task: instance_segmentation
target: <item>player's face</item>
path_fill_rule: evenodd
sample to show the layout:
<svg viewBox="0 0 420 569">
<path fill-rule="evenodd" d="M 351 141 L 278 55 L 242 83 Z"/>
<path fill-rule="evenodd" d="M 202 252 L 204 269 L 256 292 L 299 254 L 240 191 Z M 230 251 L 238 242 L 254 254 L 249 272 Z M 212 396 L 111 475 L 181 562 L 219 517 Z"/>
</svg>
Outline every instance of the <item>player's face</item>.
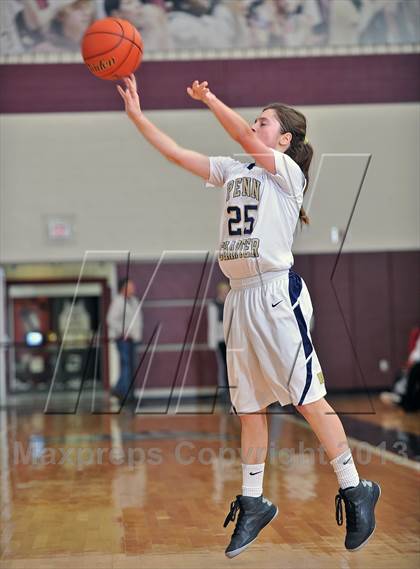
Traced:
<svg viewBox="0 0 420 569">
<path fill-rule="evenodd" d="M 281 133 L 281 126 L 278 119 L 276 111 L 273 109 L 267 109 L 261 113 L 259 117 L 255 119 L 254 123 L 252 126 L 253 131 L 257 134 L 258 138 L 268 147 L 278 149 L 278 148 L 282 149 L 288 145 L 288 135 Z"/>
<path fill-rule="evenodd" d="M 276 148 L 280 133 L 281 128 L 275 112 L 273 109 L 267 109 L 260 114 L 255 120 L 252 128 L 262 142 L 271 148 Z"/>
</svg>

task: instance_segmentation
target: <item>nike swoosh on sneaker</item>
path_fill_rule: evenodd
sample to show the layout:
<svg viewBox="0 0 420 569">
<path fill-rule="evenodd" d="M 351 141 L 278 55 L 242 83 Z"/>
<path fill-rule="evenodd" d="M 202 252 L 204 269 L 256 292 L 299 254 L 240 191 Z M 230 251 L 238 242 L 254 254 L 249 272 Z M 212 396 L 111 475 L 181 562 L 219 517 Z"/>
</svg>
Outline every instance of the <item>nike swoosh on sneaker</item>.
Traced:
<svg viewBox="0 0 420 569">
<path fill-rule="evenodd" d="M 272 302 L 272 306 L 273 308 L 275 307 L 282 302 L 283 302 L 284 299 L 281 300 L 274 304 Z"/>
<path fill-rule="evenodd" d="M 260 473 L 263 471 L 260 471 L 256 472 L 250 472 L 250 475 L 255 475 Z"/>
</svg>

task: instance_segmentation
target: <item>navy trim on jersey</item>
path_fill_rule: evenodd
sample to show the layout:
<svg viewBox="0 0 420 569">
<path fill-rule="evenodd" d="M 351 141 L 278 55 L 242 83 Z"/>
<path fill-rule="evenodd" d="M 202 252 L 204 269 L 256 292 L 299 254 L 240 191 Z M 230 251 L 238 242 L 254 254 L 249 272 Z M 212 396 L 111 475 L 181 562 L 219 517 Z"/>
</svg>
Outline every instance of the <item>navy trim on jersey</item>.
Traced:
<svg viewBox="0 0 420 569">
<path fill-rule="evenodd" d="M 251 163 L 246 167 L 250 170 L 251 170 L 255 167 L 256 163 Z"/>
<path fill-rule="evenodd" d="M 311 385 L 312 379 L 312 357 L 309 357 L 313 351 L 313 347 L 308 335 L 307 326 L 300 306 L 298 303 L 293 310 L 299 329 L 301 335 L 306 361 L 307 359 L 306 368 L 306 379 L 305 386 L 300 399 L 298 405 L 302 405 Z M 292 306 L 297 302 L 302 290 L 302 281 L 301 277 L 292 271 L 289 271 L 289 295 Z"/>
</svg>

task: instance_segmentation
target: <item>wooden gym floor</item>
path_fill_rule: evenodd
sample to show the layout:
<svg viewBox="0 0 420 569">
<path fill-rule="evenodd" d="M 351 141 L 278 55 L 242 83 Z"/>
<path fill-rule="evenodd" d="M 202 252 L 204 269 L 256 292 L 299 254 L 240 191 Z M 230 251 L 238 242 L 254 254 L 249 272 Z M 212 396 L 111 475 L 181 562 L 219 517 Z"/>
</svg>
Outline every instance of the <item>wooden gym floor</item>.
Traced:
<svg viewBox="0 0 420 569">
<path fill-rule="evenodd" d="M 214 414 L 198 413 L 188 407 L 178 414 L 134 414 L 127 409 L 120 414 L 93 415 L 83 411 L 73 415 L 46 415 L 39 410 L 13 408 L 1 411 L 1 546 L 0 569 L 96 569 L 247 568 L 309 568 L 407 569 L 419 567 L 419 484 L 418 473 L 419 415 L 407 415 L 397 409 L 387 409 L 377 400 L 354 396 L 329 399 L 343 415 L 361 475 L 378 481 L 383 489 L 377 512 L 377 527 L 374 537 L 363 550 L 351 554 L 343 548 L 344 528 L 336 526 L 334 502 L 337 486 L 334 474 L 319 449 L 316 439 L 303 421 L 295 415 L 275 409 L 270 416 L 270 461 L 266 468 L 264 494 L 279 506 L 280 514 L 249 549 L 232 561 L 224 557 L 224 550 L 234 526 L 222 527 L 230 502 L 241 489 L 241 473 L 239 453 L 239 418 L 220 410 Z"/>
</svg>

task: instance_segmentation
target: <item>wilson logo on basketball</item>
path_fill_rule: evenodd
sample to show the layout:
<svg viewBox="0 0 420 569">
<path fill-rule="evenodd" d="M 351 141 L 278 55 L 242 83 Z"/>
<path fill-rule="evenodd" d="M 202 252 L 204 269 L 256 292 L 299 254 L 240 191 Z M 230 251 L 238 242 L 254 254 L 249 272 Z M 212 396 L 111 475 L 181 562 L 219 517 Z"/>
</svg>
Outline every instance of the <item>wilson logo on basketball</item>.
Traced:
<svg viewBox="0 0 420 569">
<path fill-rule="evenodd" d="M 99 63 L 89 64 L 88 62 L 87 65 L 88 67 L 91 72 L 100 72 L 105 70 L 109 68 L 115 64 L 116 60 L 113 56 L 112 58 L 105 60 L 100 59 Z"/>
</svg>

